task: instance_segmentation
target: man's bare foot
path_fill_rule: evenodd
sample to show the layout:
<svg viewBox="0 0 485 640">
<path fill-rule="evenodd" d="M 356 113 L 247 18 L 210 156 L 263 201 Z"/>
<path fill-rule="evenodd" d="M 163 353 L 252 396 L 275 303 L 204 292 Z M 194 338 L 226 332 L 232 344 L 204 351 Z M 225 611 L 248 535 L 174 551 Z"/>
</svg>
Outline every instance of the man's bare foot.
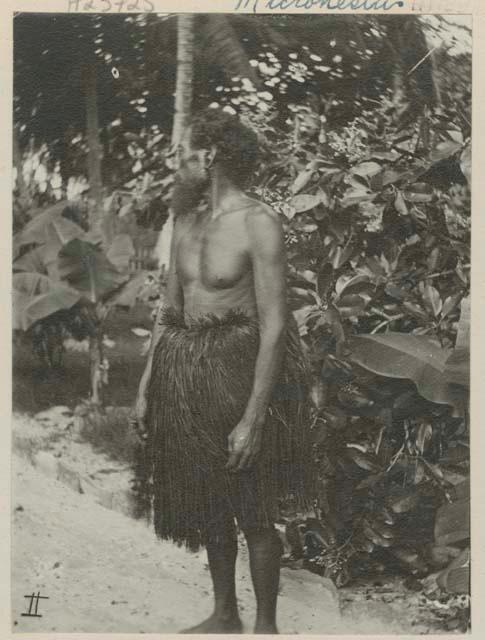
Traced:
<svg viewBox="0 0 485 640">
<path fill-rule="evenodd" d="M 256 624 L 254 628 L 254 634 L 272 634 L 276 635 L 280 633 L 279 632 L 275 624 Z"/>
<path fill-rule="evenodd" d="M 232 618 L 227 619 L 223 619 L 213 614 L 213 615 L 201 623 L 191 628 L 182 630 L 180 633 L 185 634 L 209 634 L 213 633 L 217 634 L 219 633 L 238 634 L 242 633 L 243 628 L 241 620 L 237 615 Z"/>
</svg>

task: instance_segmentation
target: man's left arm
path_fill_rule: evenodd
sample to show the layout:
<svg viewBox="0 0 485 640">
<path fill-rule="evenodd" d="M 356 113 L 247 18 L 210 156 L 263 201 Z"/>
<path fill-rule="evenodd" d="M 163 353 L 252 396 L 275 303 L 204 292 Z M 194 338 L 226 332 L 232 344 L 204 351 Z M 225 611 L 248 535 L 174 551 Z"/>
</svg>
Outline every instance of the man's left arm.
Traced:
<svg viewBox="0 0 485 640">
<path fill-rule="evenodd" d="M 253 464 L 260 449 L 266 414 L 274 385 L 278 377 L 285 346 L 287 318 L 286 283 L 286 254 L 282 226 L 275 214 L 260 210 L 248 219 L 249 252 L 251 256 L 260 333 L 259 349 L 256 361 L 253 388 L 243 417 L 229 436 L 229 451 L 230 455 L 227 468 L 238 471 L 245 469 Z"/>
</svg>

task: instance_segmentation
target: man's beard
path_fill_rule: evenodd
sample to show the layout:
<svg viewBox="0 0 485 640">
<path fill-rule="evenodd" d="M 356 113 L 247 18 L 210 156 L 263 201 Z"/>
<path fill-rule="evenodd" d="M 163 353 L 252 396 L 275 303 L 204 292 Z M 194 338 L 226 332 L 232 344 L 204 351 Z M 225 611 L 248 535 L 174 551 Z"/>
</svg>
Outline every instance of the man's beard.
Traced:
<svg viewBox="0 0 485 640">
<path fill-rule="evenodd" d="M 175 216 L 186 213 L 196 208 L 202 201 L 206 195 L 207 189 L 209 185 L 209 178 L 205 179 L 195 179 L 187 176 L 181 171 L 176 174 L 171 203 L 171 207 Z"/>
</svg>

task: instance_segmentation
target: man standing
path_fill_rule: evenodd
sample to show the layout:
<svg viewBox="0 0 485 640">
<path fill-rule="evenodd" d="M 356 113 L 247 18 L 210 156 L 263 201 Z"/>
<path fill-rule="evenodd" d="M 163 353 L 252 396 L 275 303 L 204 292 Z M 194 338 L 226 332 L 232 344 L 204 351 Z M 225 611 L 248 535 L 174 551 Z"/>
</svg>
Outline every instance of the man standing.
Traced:
<svg viewBox="0 0 485 640">
<path fill-rule="evenodd" d="M 258 154 L 257 135 L 233 116 L 218 109 L 209 109 L 194 119 L 180 148 L 180 165 L 173 202 L 175 219 L 165 305 L 159 312 L 136 404 L 137 423 L 146 430 L 146 466 L 144 473 L 149 475 L 156 534 L 195 549 L 206 545 L 216 604 L 212 616 L 186 633 L 241 633 L 235 587 L 237 544 L 235 519 L 246 537 L 257 607 L 254 633 L 277 633 L 276 612 L 281 543 L 273 525 L 278 516 L 278 500 L 290 497 L 299 507 L 307 507 L 311 500 L 311 459 L 308 432 L 307 375 L 298 336 L 287 312 L 285 243 L 279 217 L 267 206 L 247 196 L 242 189 L 255 170 Z M 205 210 L 197 206 L 208 194 L 209 205 Z"/>
</svg>

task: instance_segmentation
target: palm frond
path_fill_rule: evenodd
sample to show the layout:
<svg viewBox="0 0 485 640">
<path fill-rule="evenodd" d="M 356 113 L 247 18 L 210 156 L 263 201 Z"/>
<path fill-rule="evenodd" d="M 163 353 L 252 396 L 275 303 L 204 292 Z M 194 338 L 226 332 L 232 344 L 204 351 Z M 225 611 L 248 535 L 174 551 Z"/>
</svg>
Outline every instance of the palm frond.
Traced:
<svg viewBox="0 0 485 640">
<path fill-rule="evenodd" d="M 208 16 L 202 30 L 205 54 L 209 62 L 214 64 L 221 65 L 225 74 L 229 79 L 233 77 L 243 77 L 247 78 L 257 87 L 261 86 L 261 81 L 253 67 L 250 64 L 249 58 L 235 30 L 227 16 L 218 14 Z"/>
</svg>

